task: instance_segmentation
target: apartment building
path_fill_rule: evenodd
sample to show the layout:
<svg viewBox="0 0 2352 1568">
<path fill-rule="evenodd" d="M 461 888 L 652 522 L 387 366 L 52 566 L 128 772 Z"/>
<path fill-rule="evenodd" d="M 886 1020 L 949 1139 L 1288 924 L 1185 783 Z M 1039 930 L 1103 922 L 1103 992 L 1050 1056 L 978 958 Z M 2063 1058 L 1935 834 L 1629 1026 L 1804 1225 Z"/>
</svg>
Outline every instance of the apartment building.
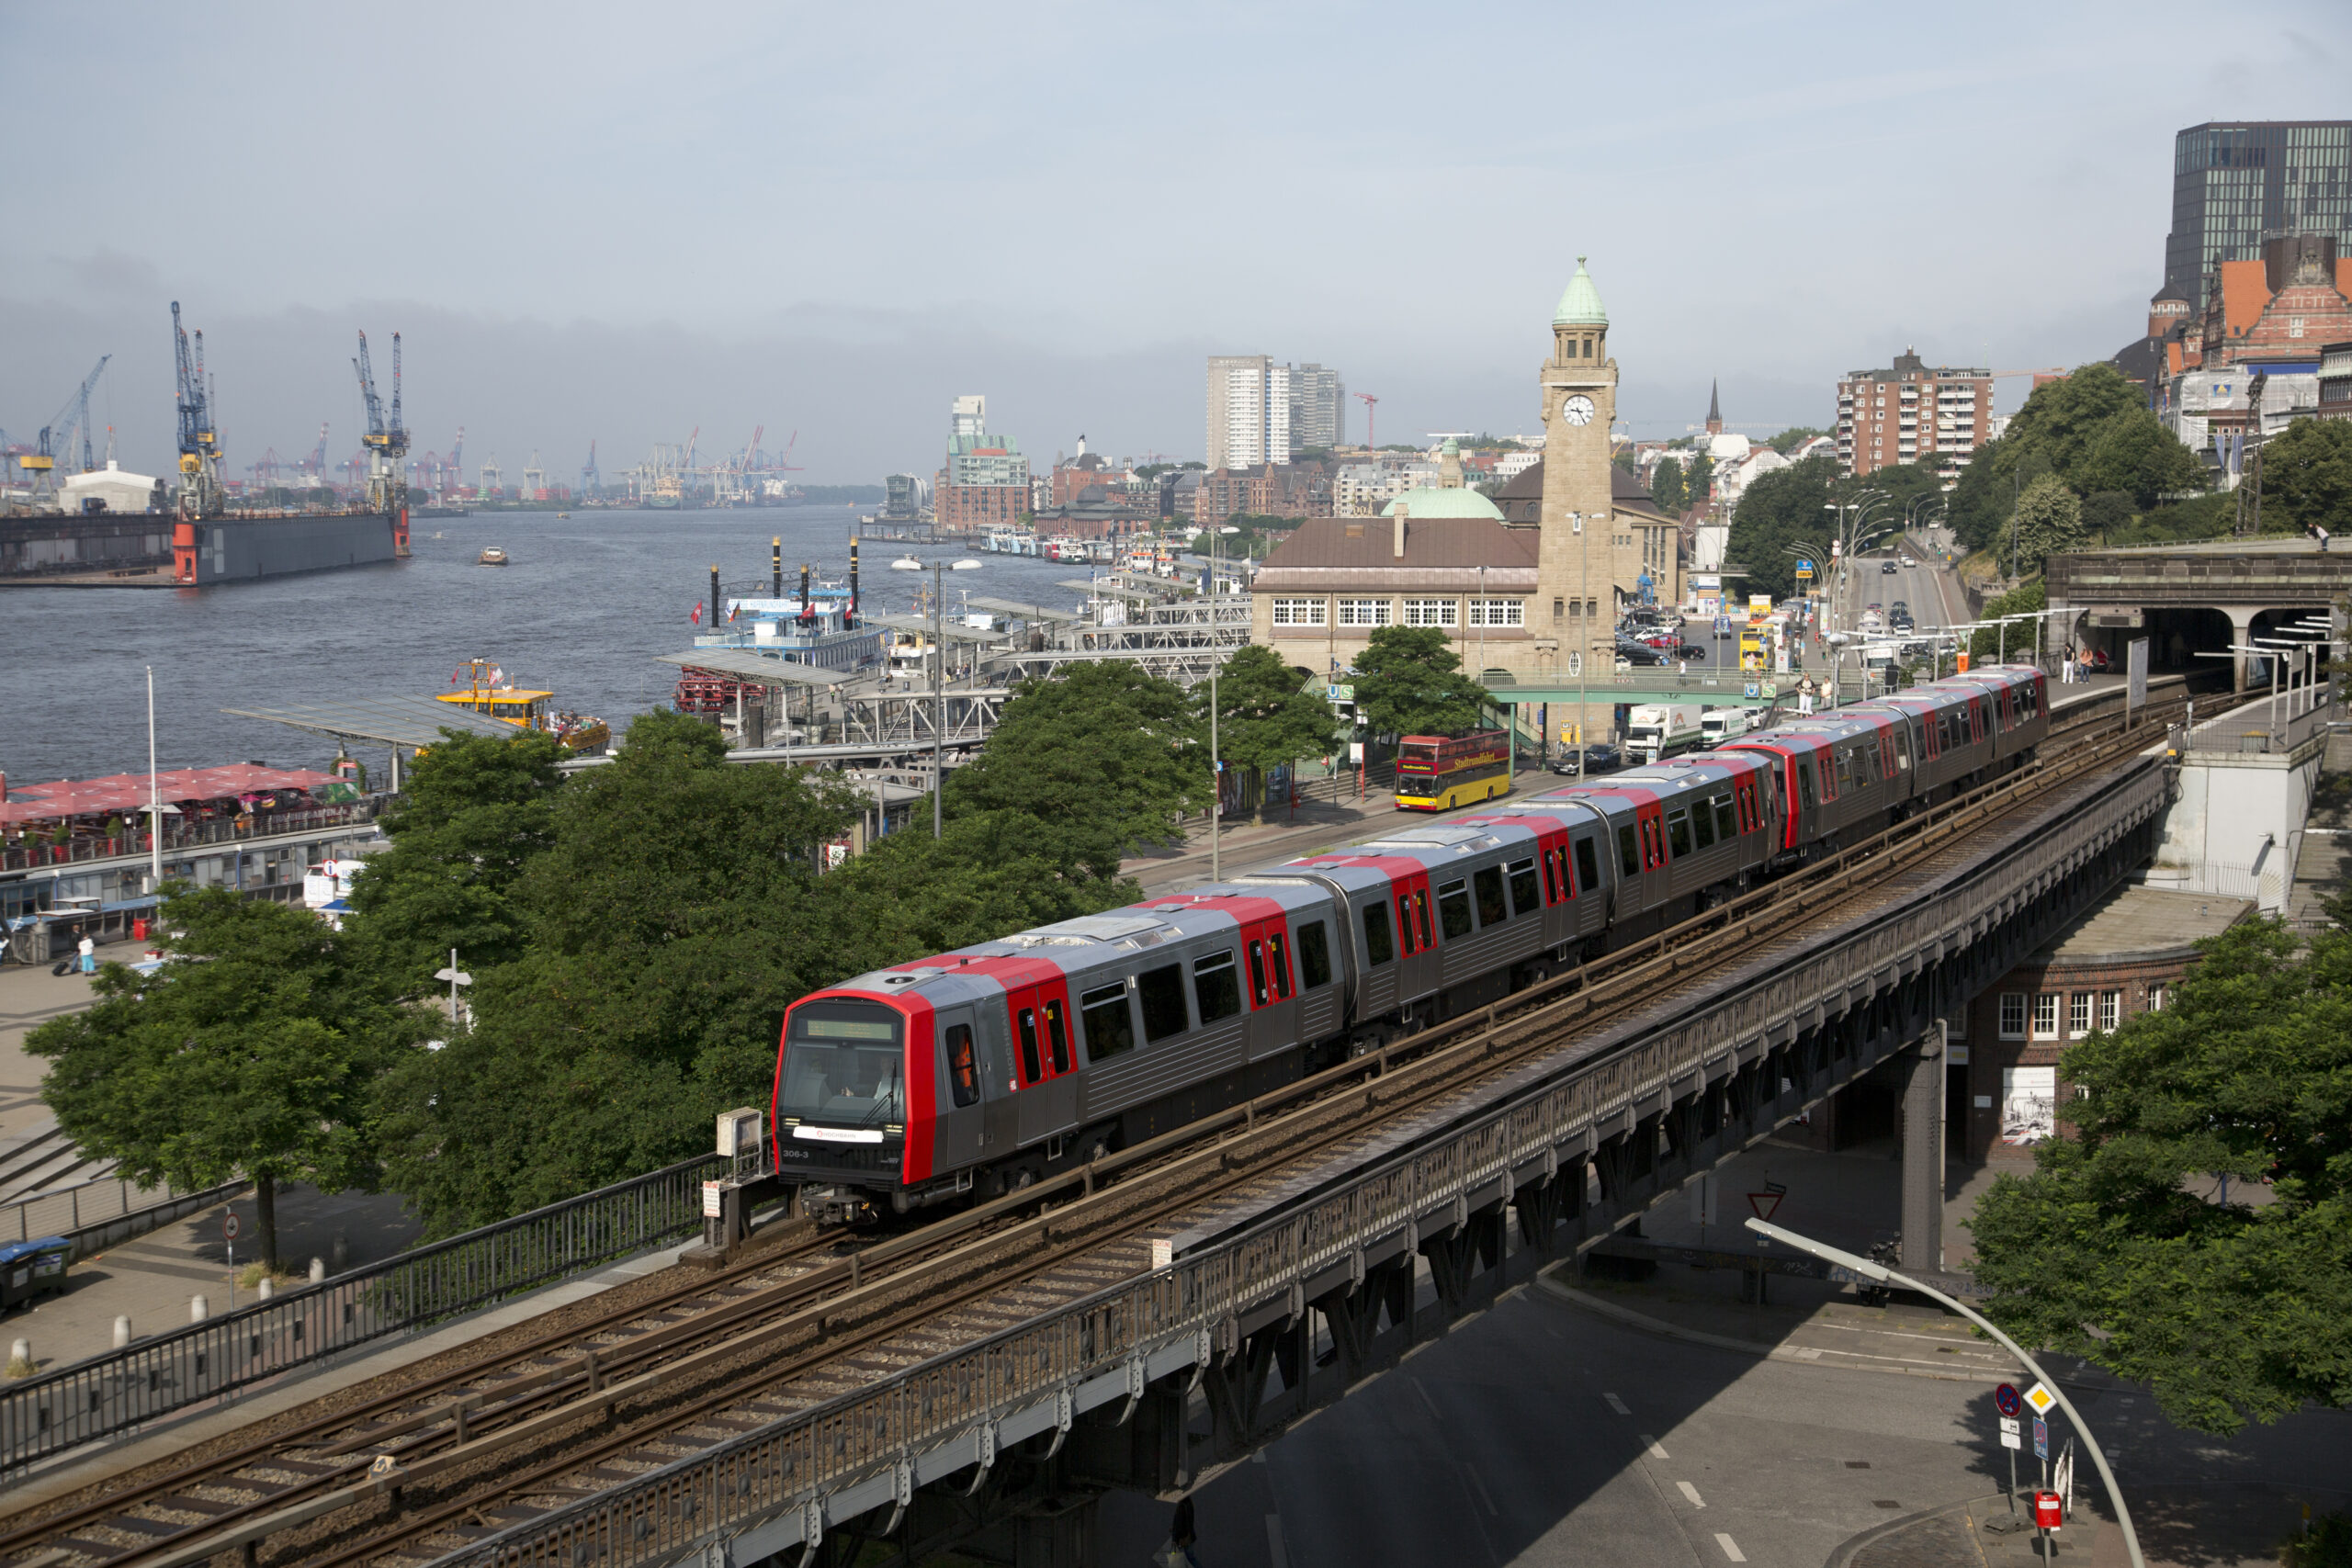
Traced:
<svg viewBox="0 0 2352 1568">
<path fill-rule="evenodd" d="M 1887 369 L 1855 370 L 1838 383 L 1836 432 L 1838 460 L 1848 473 L 1860 478 L 1885 466 L 1917 463 L 1932 467 L 1948 481 L 1953 480 L 1977 447 L 1991 438 L 1992 378 L 1989 369 L 1928 366 L 1914 349 L 1906 348 Z"/>
<path fill-rule="evenodd" d="M 1261 355 L 1211 355 L 1207 361 L 1205 397 L 1205 460 L 1210 470 L 1249 468 L 1270 463 L 1287 464 L 1292 454 L 1292 390 L 1290 367 Z"/>
<path fill-rule="evenodd" d="M 1012 523 L 1030 513 L 1034 506 L 1029 464 L 1015 440 L 988 431 L 985 395 L 958 396 L 951 408 L 951 435 L 944 464 L 936 478 L 934 513 L 939 526 L 966 528 Z"/>
<path fill-rule="evenodd" d="M 1308 448 L 1332 449 L 1345 444 L 1347 392 L 1338 369 L 1310 362 L 1289 368 L 1291 405 L 1290 434 L 1294 452 Z"/>
</svg>

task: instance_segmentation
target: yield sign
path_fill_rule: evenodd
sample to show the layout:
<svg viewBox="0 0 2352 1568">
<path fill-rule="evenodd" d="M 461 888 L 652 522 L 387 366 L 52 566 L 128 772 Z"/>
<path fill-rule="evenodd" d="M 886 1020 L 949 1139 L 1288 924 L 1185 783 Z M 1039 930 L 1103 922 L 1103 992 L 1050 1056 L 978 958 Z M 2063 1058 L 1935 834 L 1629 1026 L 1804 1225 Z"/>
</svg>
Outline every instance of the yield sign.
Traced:
<svg viewBox="0 0 2352 1568">
<path fill-rule="evenodd" d="M 1756 1217 L 1769 1222 L 1787 1191 L 1785 1188 L 1772 1183 L 1769 1190 L 1753 1191 L 1746 1194 Z"/>
</svg>

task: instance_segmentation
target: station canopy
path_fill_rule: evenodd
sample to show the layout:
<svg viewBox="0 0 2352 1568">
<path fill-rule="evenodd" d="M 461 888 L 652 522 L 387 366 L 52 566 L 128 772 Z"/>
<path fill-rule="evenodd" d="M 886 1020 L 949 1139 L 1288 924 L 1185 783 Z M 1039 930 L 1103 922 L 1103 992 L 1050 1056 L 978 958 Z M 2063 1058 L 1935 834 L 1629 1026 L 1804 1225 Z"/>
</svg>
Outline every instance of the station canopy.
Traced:
<svg viewBox="0 0 2352 1568">
<path fill-rule="evenodd" d="M 996 598 L 972 595 L 966 601 L 970 606 L 993 613 L 1031 621 L 1079 623 L 1086 618 L 1081 615 L 1072 612 L 1051 610 L 1040 604 L 1026 604 Z"/>
<path fill-rule="evenodd" d="M 692 669 L 705 670 L 761 682 L 809 687 L 829 687 L 859 679 L 858 672 L 834 670 L 737 649 L 700 649 L 676 654 L 657 656 L 660 661 Z"/>
<path fill-rule="evenodd" d="M 1170 598 L 1178 592 L 1177 585 L 1171 583 L 1158 589 L 1136 586 L 1125 581 L 1104 578 L 1091 581 L 1083 580 L 1062 581 L 1057 586 L 1098 595 L 1114 597 L 1133 603 L 1156 603 Z"/>
<path fill-rule="evenodd" d="M 933 630 L 930 617 L 910 615 L 862 613 L 864 624 L 929 635 Z M 945 640 L 960 640 L 982 643 L 996 643 L 1009 640 L 1009 634 L 972 627 L 949 617 L 937 628 L 940 636 Z"/>
<path fill-rule="evenodd" d="M 143 812 L 150 800 L 150 775 L 142 773 L 30 785 L 9 785 L 7 800 L 0 803 L 0 825 L 112 813 L 134 815 Z M 337 781 L 329 773 L 305 770 L 284 770 L 252 764 L 232 764 L 218 767 L 165 771 L 154 775 L 155 796 L 167 807 L 185 802 L 222 800 L 289 793 L 310 794 Z"/>
<path fill-rule="evenodd" d="M 508 736 L 516 732 L 516 726 L 431 696 L 406 694 L 296 706 L 220 710 L 232 716 L 258 718 L 338 739 L 413 748 L 428 747 L 438 741 L 444 729 L 485 736 Z"/>
</svg>

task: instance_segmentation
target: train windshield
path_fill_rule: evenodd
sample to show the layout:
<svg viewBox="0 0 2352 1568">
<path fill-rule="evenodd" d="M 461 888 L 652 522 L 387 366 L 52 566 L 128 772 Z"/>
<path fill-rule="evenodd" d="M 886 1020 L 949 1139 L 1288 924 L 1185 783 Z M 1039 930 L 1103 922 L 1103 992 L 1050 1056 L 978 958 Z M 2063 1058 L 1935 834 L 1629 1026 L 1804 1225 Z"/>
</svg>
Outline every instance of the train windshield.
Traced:
<svg viewBox="0 0 2352 1568">
<path fill-rule="evenodd" d="M 841 1000 L 803 1003 L 792 1010 L 786 1035 L 783 1079 L 775 1109 L 778 1118 L 794 1117 L 836 1124 L 876 1128 L 903 1123 L 902 1021 L 894 1010 L 876 1003 Z"/>
</svg>

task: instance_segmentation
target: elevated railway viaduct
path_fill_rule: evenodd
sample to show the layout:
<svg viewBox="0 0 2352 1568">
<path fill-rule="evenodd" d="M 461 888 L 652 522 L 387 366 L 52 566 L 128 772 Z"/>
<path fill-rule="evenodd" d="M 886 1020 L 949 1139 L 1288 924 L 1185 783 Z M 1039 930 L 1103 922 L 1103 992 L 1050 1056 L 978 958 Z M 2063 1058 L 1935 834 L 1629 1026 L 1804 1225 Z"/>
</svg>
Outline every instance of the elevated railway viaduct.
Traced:
<svg viewBox="0 0 2352 1568">
<path fill-rule="evenodd" d="M 2154 669 L 2186 671 L 2197 666 L 2199 654 L 2217 653 L 2304 616 L 2327 615 L 2352 592 L 2352 552 L 2322 550 L 2315 541 L 2296 537 L 2255 537 L 2179 545 L 2082 551 L 2053 555 L 2048 562 L 2047 589 L 2049 607 L 2075 613 L 2053 621 L 2054 642 L 2105 648 L 2120 669 L 2126 642 L 2146 635 Z M 2231 660 L 2236 690 L 2246 685 L 2248 659 Z"/>
<path fill-rule="evenodd" d="M 1203 1198 L 1104 1254 L 1086 1288 L 953 1343 L 921 1337 L 859 1348 L 823 1397 L 564 1505 L 481 1514 L 470 1542 L 435 1560 L 464 1564 L 843 1562 L 877 1537 L 916 1557 L 962 1540 L 1023 1565 L 1091 1562 L 1092 1499 L 1117 1486 L 1171 1495 L 1188 1490 L 1526 1283 L 1545 1264 L 1609 1235 L 1648 1206 L 1875 1068 L 1904 1077 L 1905 1262 L 1935 1269 L 1941 1180 L 1941 1019 L 2046 941 L 2152 854 L 2171 784 L 2145 724 L 1938 813 L 1828 866 L 1804 898 L 1730 910 L 1705 950 L 1658 938 L 1630 952 L 1620 1006 L 1610 984 L 1566 976 L 1462 1020 L 1418 1063 L 1333 1092 L 1320 1108 L 1374 1107 L 1394 1084 L 1399 1109 L 1325 1144 L 1241 1111 L 1226 1140 L 1182 1168 L 1219 1173 L 1261 1158 L 1252 1137 L 1283 1137 L 1293 1156 L 1264 1159 L 1264 1179 L 1227 1186 L 1198 1177 Z M 1443 1095 L 1414 1099 L 1411 1073 L 1445 1061 L 1497 1065 Z M 1037 1232 L 1119 1191 L 1088 1185 Z"/>
</svg>

